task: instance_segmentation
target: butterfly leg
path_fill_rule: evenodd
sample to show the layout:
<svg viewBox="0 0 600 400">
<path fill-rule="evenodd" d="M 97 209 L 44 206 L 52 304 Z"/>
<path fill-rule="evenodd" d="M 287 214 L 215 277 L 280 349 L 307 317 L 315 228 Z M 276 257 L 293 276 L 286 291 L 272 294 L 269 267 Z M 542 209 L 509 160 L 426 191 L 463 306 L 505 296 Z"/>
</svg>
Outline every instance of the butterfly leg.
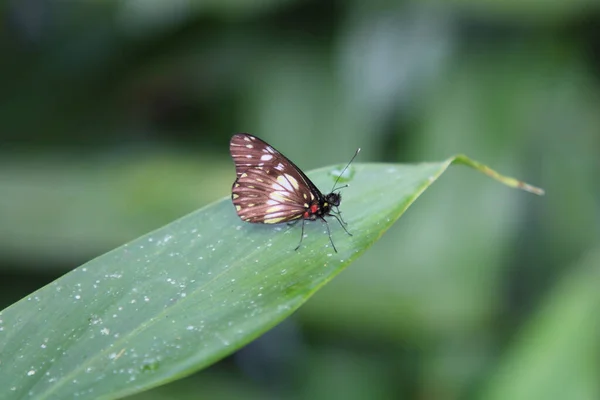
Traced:
<svg viewBox="0 0 600 400">
<path fill-rule="evenodd" d="M 298 245 L 295 249 L 296 252 L 300 247 L 304 236 L 304 231 L 305 219 L 302 219 L 302 224 L 301 237 L 300 241 Z M 297 223 L 298 221 L 294 222 Z"/>
<path fill-rule="evenodd" d="M 342 217 L 332 213 L 330 215 L 336 218 L 342 227 L 349 236 L 353 236 L 347 229 L 341 219 L 340 218 Z"/>
<path fill-rule="evenodd" d="M 336 206 L 336 214 L 339 216 L 339 220 L 340 218 L 342 224 L 346 226 L 347 226 L 347 222 L 343 220 L 341 211 Z"/>
<path fill-rule="evenodd" d="M 337 253 L 337 250 L 332 239 L 331 232 L 330 234 L 330 229 L 328 223 L 325 218 L 321 217 L 320 216 L 321 221 L 323 221 L 324 222 L 327 229 L 328 235 L 333 248 L 336 253 Z"/>
<path fill-rule="evenodd" d="M 299 220 L 295 220 L 295 221 L 288 222 L 286 223 L 287 227 L 285 231 L 286 232 L 288 231 L 293 227 L 299 222 Z"/>
</svg>

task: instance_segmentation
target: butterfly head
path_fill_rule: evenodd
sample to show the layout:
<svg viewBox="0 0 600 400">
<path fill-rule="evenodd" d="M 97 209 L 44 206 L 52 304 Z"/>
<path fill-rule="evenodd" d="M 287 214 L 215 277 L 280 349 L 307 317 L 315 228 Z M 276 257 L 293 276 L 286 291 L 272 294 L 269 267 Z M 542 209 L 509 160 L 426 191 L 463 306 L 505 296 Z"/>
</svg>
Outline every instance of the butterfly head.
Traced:
<svg viewBox="0 0 600 400">
<path fill-rule="evenodd" d="M 330 207 L 337 207 L 340 205 L 341 201 L 341 194 L 339 193 L 334 192 L 327 194 L 325 197 L 325 203 Z"/>
</svg>

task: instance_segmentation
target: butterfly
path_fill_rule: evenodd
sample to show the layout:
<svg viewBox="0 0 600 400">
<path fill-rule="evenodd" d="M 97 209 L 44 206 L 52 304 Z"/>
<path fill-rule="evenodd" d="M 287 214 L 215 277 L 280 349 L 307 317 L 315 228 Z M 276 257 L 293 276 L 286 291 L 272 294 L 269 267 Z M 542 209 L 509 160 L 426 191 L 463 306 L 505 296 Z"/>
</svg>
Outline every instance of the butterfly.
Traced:
<svg viewBox="0 0 600 400">
<path fill-rule="evenodd" d="M 342 218 L 338 207 L 341 202 L 341 194 L 335 191 L 346 186 L 335 188 L 340 178 L 360 151 L 360 147 L 336 180 L 332 190 L 329 194 L 324 195 L 315 185 L 295 164 L 266 142 L 252 135 L 245 133 L 237 133 L 230 139 L 230 152 L 235 164 L 237 177 L 232 187 L 232 200 L 238 215 L 243 221 L 252 223 L 275 224 L 283 223 L 294 224 L 302 220 L 302 229 L 300 241 L 295 250 L 300 248 L 304 234 L 304 222 L 319 220 L 325 223 L 331 244 L 335 252 L 337 251 L 332 239 L 328 223 L 325 217 L 330 216 L 335 217 L 348 235 L 353 236 L 346 228 L 346 223 Z"/>
</svg>

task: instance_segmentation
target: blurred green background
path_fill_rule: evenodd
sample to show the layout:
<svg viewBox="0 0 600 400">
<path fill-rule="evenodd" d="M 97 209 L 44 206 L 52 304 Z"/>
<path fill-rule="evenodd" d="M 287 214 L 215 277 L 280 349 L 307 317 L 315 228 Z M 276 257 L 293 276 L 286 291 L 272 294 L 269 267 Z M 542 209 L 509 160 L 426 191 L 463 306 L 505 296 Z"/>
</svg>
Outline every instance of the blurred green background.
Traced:
<svg viewBox="0 0 600 400">
<path fill-rule="evenodd" d="M 358 146 L 364 149 L 357 161 L 407 162 L 438 161 L 462 152 L 503 172 L 547 189 L 543 198 L 512 190 L 466 168 L 451 168 L 378 243 L 283 324 L 232 356 L 196 375 L 134 397 L 141 399 L 402 399 L 599 399 L 600 393 L 600 3 L 590 0 L 504 0 L 436 2 L 405 1 L 162 1 L 158 0 L 84 1 L 10 0 L 0 6 L 0 309 L 92 258 L 206 204 L 228 195 L 235 174 L 227 146 L 233 132 L 248 131 L 270 142 L 305 170 L 347 161 Z"/>
</svg>

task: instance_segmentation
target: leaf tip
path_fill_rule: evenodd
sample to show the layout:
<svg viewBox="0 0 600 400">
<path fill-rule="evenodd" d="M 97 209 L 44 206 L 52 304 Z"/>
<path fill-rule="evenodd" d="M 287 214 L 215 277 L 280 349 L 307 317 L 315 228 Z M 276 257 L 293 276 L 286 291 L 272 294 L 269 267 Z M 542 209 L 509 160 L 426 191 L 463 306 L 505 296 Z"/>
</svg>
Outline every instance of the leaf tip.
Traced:
<svg viewBox="0 0 600 400">
<path fill-rule="evenodd" d="M 517 188 L 540 196 L 545 194 L 545 190 L 529 184 L 517 179 L 503 175 L 483 164 L 471 159 L 465 155 L 459 154 L 450 159 L 452 163 L 456 163 L 466 165 L 471 167 L 510 187 Z"/>
</svg>

